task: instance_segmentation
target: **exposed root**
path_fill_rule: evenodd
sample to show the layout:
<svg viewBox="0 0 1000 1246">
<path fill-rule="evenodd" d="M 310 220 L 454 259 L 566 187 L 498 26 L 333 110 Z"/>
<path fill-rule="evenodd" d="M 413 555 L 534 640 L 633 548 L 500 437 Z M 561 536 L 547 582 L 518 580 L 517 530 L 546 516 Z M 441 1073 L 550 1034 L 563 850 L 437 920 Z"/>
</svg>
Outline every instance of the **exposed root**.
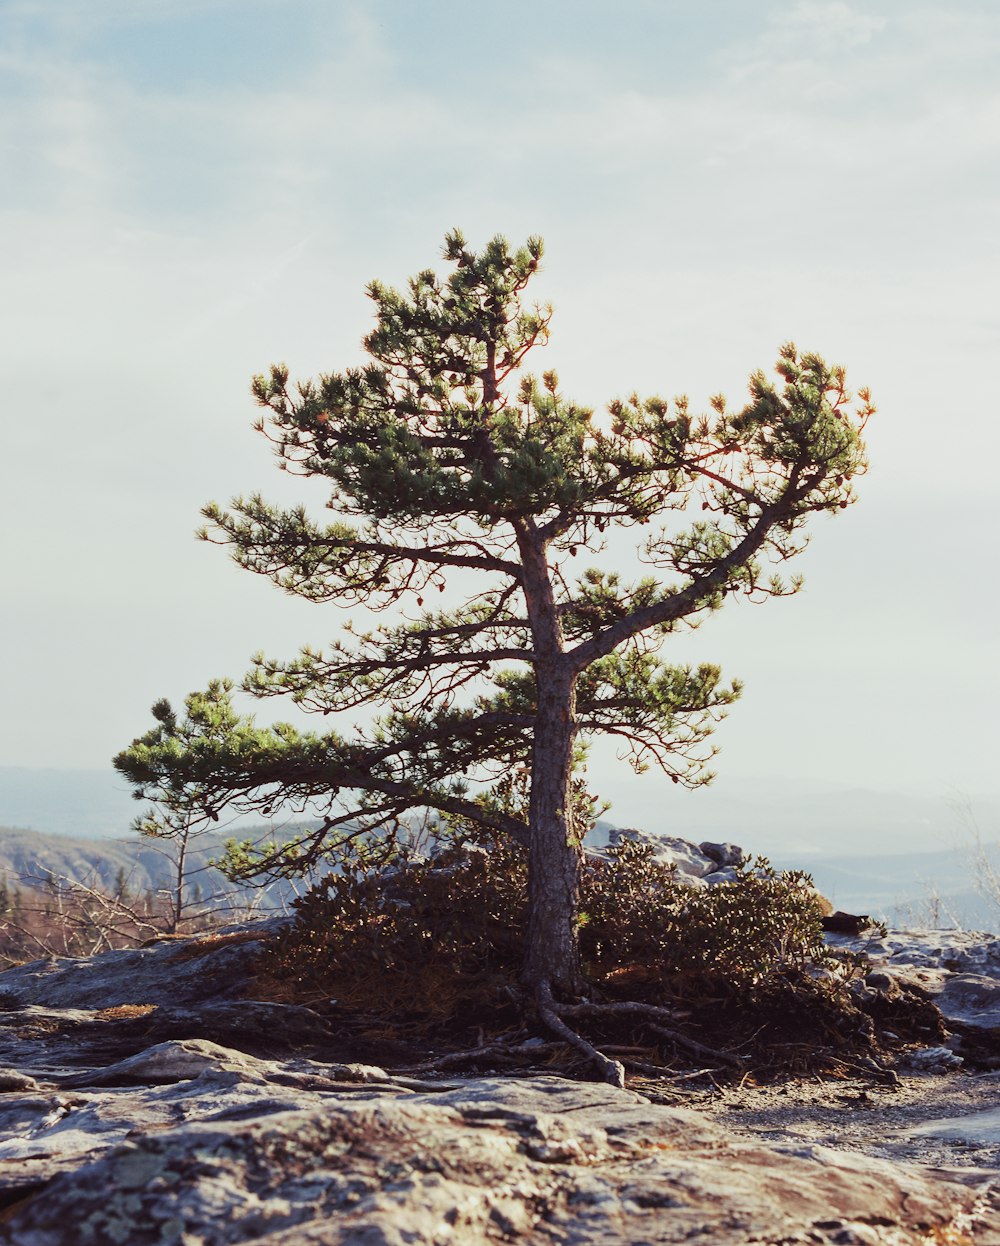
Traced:
<svg viewBox="0 0 1000 1246">
<path fill-rule="evenodd" d="M 660 1083 L 672 1085 L 711 1076 L 722 1072 L 719 1068 L 706 1068 L 678 1073 L 672 1073 L 661 1065 L 642 1060 L 626 1059 L 625 1064 L 627 1072 L 654 1078 Z"/>
<path fill-rule="evenodd" d="M 559 1006 L 554 1001 L 549 983 L 544 981 L 536 988 L 535 1001 L 540 1019 L 551 1032 L 559 1036 L 564 1042 L 578 1050 L 600 1073 L 603 1081 L 619 1088 L 625 1088 L 625 1070 L 620 1061 L 605 1056 L 583 1037 L 568 1026 L 558 1015 Z"/>
<path fill-rule="evenodd" d="M 675 1015 L 670 1009 L 633 1001 L 598 1003 L 585 1002 L 571 1005 L 554 1004 L 554 1009 L 565 1016 L 591 1017 L 633 1015 L 644 1020 L 651 1031 L 694 1054 L 708 1060 L 721 1062 L 732 1068 L 741 1069 L 745 1067 L 745 1061 L 736 1055 L 710 1047 L 676 1030 L 662 1025 L 663 1020 L 675 1021 Z"/>
<path fill-rule="evenodd" d="M 650 1024 L 649 1028 L 655 1033 L 690 1052 L 705 1059 L 721 1062 L 731 1068 L 741 1070 L 745 1068 L 745 1061 L 740 1057 L 728 1052 L 708 1046 L 675 1030 L 657 1025 Z"/>
<path fill-rule="evenodd" d="M 407 1071 L 416 1072 L 441 1071 L 490 1060 L 502 1060 L 528 1057 L 536 1060 L 540 1057 L 548 1057 L 564 1045 L 563 1043 L 545 1042 L 536 1039 L 518 1043 L 499 1041 L 445 1055 L 410 1067 Z"/>
<path fill-rule="evenodd" d="M 621 1088 L 625 1086 L 626 1069 L 641 1075 L 654 1076 L 666 1082 L 681 1081 L 718 1072 L 718 1064 L 737 1070 L 746 1069 L 745 1061 L 731 1052 L 716 1050 L 662 1023 L 676 1020 L 676 1014 L 669 1008 L 634 1001 L 560 1003 L 554 999 L 550 986 L 546 981 L 535 991 L 534 1002 L 537 1018 L 558 1041 L 546 1042 L 538 1038 L 524 1039 L 523 1033 L 440 1056 L 409 1067 L 408 1072 L 433 1073 L 491 1062 L 508 1063 L 527 1060 L 533 1063 L 550 1058 L 567 1046 L 580 1053 L 605 1083 Z M 625 1056 L 625 1063 L 601 1051 L 564 1021 L 564 1017 L 585 1019 L 636 1018 L 646 1029 L 714 1067 L 674 1075 L 669 1068 L 636 1058 L 643 1048 L 612 1048 Z"/>
<path fill-rule="evenodd" d="M 645 1018 L 652 1018 L 659 1021 L 676 1021 L 678 1015 L 672 1009 L 657 1005 L 648 1004 L 638 1001 L 617 1001 L 598 1003 L 584 1001 L 576 1004 L 561 1004 L 555 1005 L 560 1013 L 569 1016 L 623 1015 L 628 1014 L 639 1015 Z"/>
</svg>

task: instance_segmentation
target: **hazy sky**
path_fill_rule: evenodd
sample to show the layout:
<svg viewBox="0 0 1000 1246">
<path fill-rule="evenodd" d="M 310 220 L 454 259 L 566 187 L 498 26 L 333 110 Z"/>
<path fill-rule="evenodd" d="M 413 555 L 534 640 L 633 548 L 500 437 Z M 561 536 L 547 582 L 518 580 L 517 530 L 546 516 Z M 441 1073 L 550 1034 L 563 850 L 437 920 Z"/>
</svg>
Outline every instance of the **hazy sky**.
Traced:
<svg viewBox="0 0 1000 1246">
<path fill-rule="evenodd" d="M 556 304 L 553 340 L 541 366 L 558 366 L 565 391 L 595 407 L 629 390 L 690 395 L 696 408 L 721 389 L 739 401 L 749 371 L 771 363 L 785 338 L 847 365 L 850 380 L 871 386 L 880 411 L 870 428 L 871 470 L 855 509 L 816 523 L 801 597 L 757 607 L 735 603 L 673 651 L 682 659 L 717 661 L 748 688 L 719 734 L 722 775 L 769 775 L 931 791 L 992 789 L 998 738 L 996 477 L 1000 437 L 996 397 L 1000 7 L 991 2 L 756 0 L 531 0 L 488 6 L 440 0 L 352 3 L 329 0 L 7 0 L 0 8 L 0 209 L 2 213 L 2 612 L 0 765 L 99 767 L 150 723 L 149 704 L 242 672 L 255 648 L 280 656 L 337 634 L 338 611 L 292 601 L 193 539 L 200 504 L 258 488 L 276 498 L 323 500 L 321 489 L 282 482 L 263 441 L 251 432 L 250 376 L 280 358 L 300 376 L 357 362 L 371 312 L 362 287 L 373 276 L 396 282 L 437 260 L 443 231 L 457 223 L 475 244 L 495 233 L 544 235 L 548 255 L 537 293 Z M 630 799 L 656 802 L 663 786 L 596 758 L 594 773 L 627 821 Z"/>
</svg>

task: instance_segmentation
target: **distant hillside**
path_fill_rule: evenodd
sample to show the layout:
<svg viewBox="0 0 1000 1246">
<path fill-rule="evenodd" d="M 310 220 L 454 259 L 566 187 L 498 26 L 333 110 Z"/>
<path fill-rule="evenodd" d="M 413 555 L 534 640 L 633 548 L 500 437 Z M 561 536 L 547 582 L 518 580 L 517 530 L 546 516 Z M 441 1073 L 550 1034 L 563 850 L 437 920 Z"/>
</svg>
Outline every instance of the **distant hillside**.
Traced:
<svg viewBox="0 0 1000 1246">
<path fill-rule="evenodd" d="M 90 839 L 42 833 L 24 829 L 0 827 L 0 872 L 29 881 L 43 880 L 47 873 L 74 881 L 94 882 L 109 889 L 123 869 L 133 892 L 160 888 L 170 884 L 174 869 L 167 855 L 171 847 L 166 841 L 158 852 L 159 845 L 136 838 L 130 840 Z M 192 870 L 206 867 L 210 857 L 221 850 L 222 844 L 217 838 L 213 843 L 203 843 L 191 853 Z"/>
<path fill-rule="evenodd" d="M 41 833 L 20 828 L 0 827 L 0 876 L 12 884 L 38 885 L 49 875 L 111 891 L 121 877 L 132 894 L 168 891 L 176 884 L 175 844 L 136 836 L 126 839 L 92 839 Z M 205 833 L 189 844 L 185 872 L 189 887 L 196 887 L 206 900 L 214 897 L 219 904 L 258 898 L 261 887 L 232 885 L 209 861 L 222 855 L 226 839 L 232 835 Z M 295 892 L 290 884 L 278 882 L 263 889 L 265 907 L 282 906 Z M 239 829 L 239 838 L 269 839 L 271 828 L 259 826 Z"/>
<path fill-rule="evenodd" d="M 966 929 L 1000 931 L 1000 902 L 980 893 L 973 863 L 965 852 L 952 850 L 944 852 L 862 856 L 775 856 L 771 862 L 780 869 L 807 869 L 818 887 L 838 908 L 879 918 L 896 927 L 959 926 Z M 112 889 L 122 872 L 132 893 L 171 889 L 176 869 L 171 859 L 172 844 L 133 837 L 125 839 L 88 839 L 0 827 L 0 877 L 14 881 L 39 882 L 50 872 L 59 877 Z M 214 895 L 228 903 L 245 902 L 252 897 L 269 908 L 285 906 L 295 894 L 291 883 L 271 884 L 261 897 L 257 887 L 236 888 L 208 863 L 222 852 L 228 833 L 199 836 L 188 853 L 188 886 L 196 884 L 206 899 Z M 272 833 L 267 826 L 241 828 L 238 836 L 263 839 Z M 612 824 L 601 821 L 591 842 L 605 842 Z M 1000 870 L 1000 848 L 990 850 L 994 868 Z"/>
</svg>

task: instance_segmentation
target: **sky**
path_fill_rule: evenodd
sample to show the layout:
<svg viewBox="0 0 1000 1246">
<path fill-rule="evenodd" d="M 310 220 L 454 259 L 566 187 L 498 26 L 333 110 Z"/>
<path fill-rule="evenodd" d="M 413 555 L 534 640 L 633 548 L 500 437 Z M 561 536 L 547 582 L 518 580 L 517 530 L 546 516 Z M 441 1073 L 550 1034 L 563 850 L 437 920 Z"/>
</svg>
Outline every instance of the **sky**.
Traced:
<svg viewBox="0 0 1000 1246">
<path fill-rule="evenodd" d="M 760 606 L 735 603 L 663 656 L 718 663 L 747 689 L 718 734 L 720 784 L 848 786 L 935 794 L 995 792 L 998 588 L 995 505 L 1000 431 L 992 374 L 997 348 L 1000 9 L 994 3 L 815 0 L 537 0 L 482 7 L 445 0 L 199 0 L 6 0 L 0 7 L 0 340 L 2 344 L 0 766 L 98 768 L 151 724 L 149 705 L 242 673 L 258 648 L 278 657 L 337 636 L 343 614 L 286 598 L 193 537 L 202 504 L 259 489 L 275 501 L 324 503 L 320 486 L 279 477 L 265 442 L 251 431 L 250 376 L 283 359 L 298 377 L 357 364 L 372 315 L 363 287 L 373 276 L 395 284 L 438 262 L 444 231 L 459 224 L 471 241 L 542 234 L 547 254 L 536 292 L 557 309 L 543 367 L 557 367 L 566 393 L 595 408 L 629 391 L 689 395 L 696 410 L 719 390 L 738 403 L 753 369 L 770 366 L 785 339 L 846 365 L 852 383 L 870 386 L 880 411 L 868 430 L 871 467 L 853 509 L 815 522 L 801 596 Z M 625 821 L 683 797 L 653 776 L 633 777 L 608 749 L 594 750 L 591 775 Z"/>
</svg>

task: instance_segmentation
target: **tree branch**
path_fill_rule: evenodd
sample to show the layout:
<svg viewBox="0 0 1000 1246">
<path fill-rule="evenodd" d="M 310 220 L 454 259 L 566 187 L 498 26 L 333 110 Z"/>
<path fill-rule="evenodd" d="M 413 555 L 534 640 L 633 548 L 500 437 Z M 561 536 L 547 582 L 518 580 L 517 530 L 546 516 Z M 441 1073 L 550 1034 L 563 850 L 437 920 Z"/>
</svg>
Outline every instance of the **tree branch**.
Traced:
<svg viewBox="0 0 1000 1246">
<path fill-rule="evenodd" d="M 730 552 L 717 562 L 713 570 L 693 580 L 689 586 L 660 601 L 632 613 L 566 653 L 566 662 L 574 672 L 581 672 L 599 658 L 609 654 L 632 637 L 653 627 L 674 621 L 698 610 L 706 598 L 724 588 L 734 571 L 746 565 L 765 544 L 774 526 L 793 511 L 789 499 L 783 499 L 781 504 L 765 507 L 751 530 Z"/>
</svg>

